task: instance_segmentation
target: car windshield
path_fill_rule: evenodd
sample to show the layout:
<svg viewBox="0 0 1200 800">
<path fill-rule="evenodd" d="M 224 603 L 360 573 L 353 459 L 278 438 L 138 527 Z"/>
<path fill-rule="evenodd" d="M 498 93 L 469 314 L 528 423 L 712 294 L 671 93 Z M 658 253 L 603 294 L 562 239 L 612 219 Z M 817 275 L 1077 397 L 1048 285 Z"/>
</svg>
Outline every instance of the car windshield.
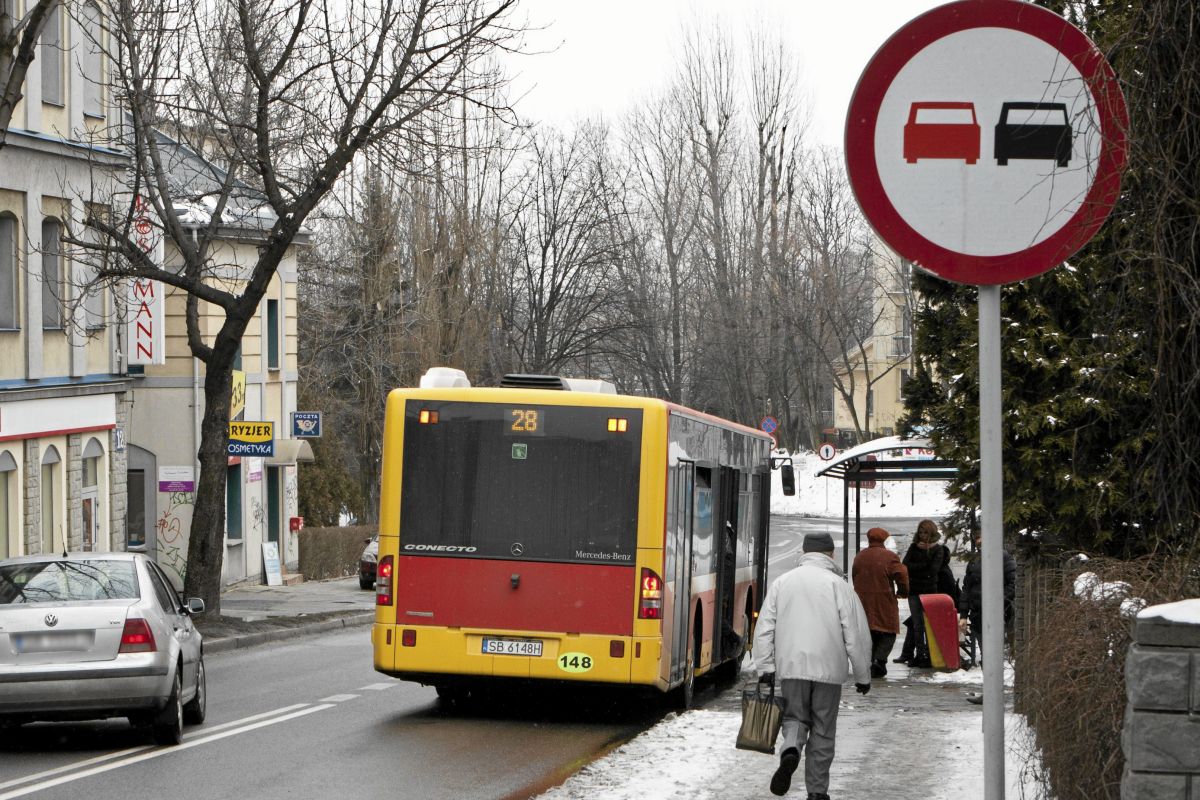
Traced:
<svg viewBox="0 0 1200 800">
<path fill-rule="evenodd" d="M 64 560 L 55 561 L 0 564 L 0 605 L 114 599 L 135 599 L 139 597 L 138 585 L 133 562 L 124 560 Z"/>
</svg>

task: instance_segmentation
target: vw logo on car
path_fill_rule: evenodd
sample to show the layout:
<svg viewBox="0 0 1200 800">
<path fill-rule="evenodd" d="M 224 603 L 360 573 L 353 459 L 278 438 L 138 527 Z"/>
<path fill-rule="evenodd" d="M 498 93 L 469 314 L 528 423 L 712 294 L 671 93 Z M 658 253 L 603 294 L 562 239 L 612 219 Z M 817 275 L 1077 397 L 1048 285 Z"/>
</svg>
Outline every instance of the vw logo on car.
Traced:
<svg viewBox="0 0 1200 800">
<path fill-rule="evenodd" d="M 58 617 L 54 614 L 47 614 L 44 619 L 45 623 L 48 627 L 55 627 L 58 623 Z"/>
</svg>

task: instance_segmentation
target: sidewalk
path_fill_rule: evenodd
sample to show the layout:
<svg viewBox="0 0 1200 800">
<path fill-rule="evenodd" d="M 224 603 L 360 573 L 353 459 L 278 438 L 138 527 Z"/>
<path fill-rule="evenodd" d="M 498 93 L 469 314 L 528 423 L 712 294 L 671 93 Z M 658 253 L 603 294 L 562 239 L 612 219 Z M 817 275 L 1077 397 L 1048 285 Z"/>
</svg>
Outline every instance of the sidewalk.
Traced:
<svg viewBox="0 0 1200 800">
<path fill-rule="evenodd" d="M 890 664 L 888 679 L 874 681 L 871 693 L 861 697 L 848 685 L 843 694 L 829 793 L 834 800 L 976 800 L 983 797 L 983 757 L 982 708 L 966 701 L 967 692 L 980 690 L 983 675 L 979 668 L 947 674 Z M 740 699 L 736 688 L 705 709 L 670 715 L 646 732 L 585 767 L 561 785 L 538 796 L 540 800 L 740 800 L 774 798 L 768 787 L 778 757 L 734 749 L 740 722 Z M 1006 717 L 1006 796 L 1012 800 L 1033 795 L 1029 789 L 1022 795 L 1024 769 L 1027 757 L 1025 717 L 1012 713 L 1010 695 Z M 806 797 L 802 763 L 787 798 Z M 1005 682 L 1011 687 L 1011 672 Z"/>
<path fill-rule="evenodd" d="M 216 653 L 343 627 L 370 624 L 374 619 L 374 592 L 359 589 L 357 576 L 333 580 L 304 582 L 290 586 L 240 585 L 221 594 L 221 618 L 196 617 L 196 622 L 204 637 L 204 648 L 207 653 Z"/>
</svg>

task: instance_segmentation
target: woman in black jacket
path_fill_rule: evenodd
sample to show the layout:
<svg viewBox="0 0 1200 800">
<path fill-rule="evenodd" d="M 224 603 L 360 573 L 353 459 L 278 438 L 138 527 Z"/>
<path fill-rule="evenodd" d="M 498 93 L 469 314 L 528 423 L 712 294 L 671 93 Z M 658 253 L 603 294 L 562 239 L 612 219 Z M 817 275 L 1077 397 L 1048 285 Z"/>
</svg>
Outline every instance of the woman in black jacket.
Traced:
<svg viewBox="0 0 1200 800">
<path fill-rule="evenodd" d="M 920 594 L 938 594 L 938 575 L 948 562 L 949 552 L 945 546 L 937 544 L 940 536 L 936 523 L 926 518 L 919 523 L 914 538 L 903 559 L 903 563 L 909 570 L 909 596 L 910 622 L 916 649 L 915 657 L 908 662 L 911 666 L 930 667 L 928 644 L 926 639 L 923 610 L 920 600 Z"/>
</svg>

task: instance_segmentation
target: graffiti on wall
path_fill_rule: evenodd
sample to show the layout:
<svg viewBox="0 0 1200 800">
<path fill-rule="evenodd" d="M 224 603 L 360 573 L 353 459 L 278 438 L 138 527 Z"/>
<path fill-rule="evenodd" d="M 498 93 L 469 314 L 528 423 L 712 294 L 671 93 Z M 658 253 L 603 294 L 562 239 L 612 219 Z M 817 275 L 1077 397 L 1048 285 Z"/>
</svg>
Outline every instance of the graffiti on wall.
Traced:
<svg viewBox="0 0 1200 800">
<path fill-rule="evenodd" d="M 190 492 L 171 492 L 168 496 L 167 508 L 159 517 L 156 523 L 157 559 L 161 567 L 174 573 L 181 586 L 186 576 L 187 554 L 187 533 L 194 508 L 195 494 Z"/>
</svg>

